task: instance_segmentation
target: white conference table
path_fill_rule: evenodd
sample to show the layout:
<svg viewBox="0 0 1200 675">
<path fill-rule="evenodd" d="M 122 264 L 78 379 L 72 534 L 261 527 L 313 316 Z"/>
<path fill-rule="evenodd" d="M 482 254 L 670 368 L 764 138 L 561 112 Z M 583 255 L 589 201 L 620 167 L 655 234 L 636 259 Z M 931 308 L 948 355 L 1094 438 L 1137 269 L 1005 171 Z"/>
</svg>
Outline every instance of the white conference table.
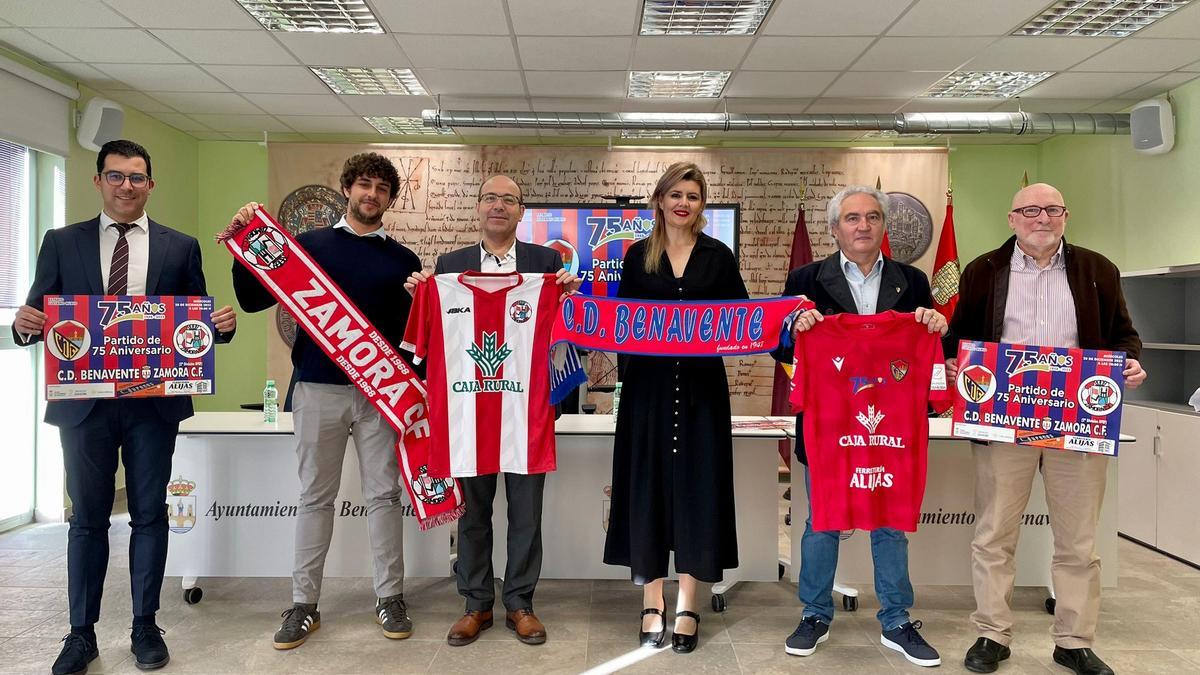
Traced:
<svg viewBox="0 0 1200 675">
<path fill-rule="evenodd" d="M 192 488 L 187 495 L 168 495 L 172 530 L 166 574 L 183 577 L 184 597 L 193 603 L 201 597 L 199 577 L 288 577 L 292 574 L 295 510 L 299 488 L 291 415 L 282 412 L 276 425 L 264 424 L 258 412 L 199 413 L 181 424 L 172 467 L 172 483 Z M 629 579 L 628 568 L 605 565 L 602 560 L 609 501 L 614 424 L 611 415 L 564 415 L 556 423 L 558 469 L 547 478 L 543 512 L 543 578 Z M 734 417 L 734 477 L 740 566 L 726 573 L 724 582 L 713 586 L 714 604 L 724 604 L 723 592 L 739 581 L 775 581 L 782 575 L 778 559 L 777 443 L 787 438 L 785 431 L 757 417 Z M 335 508 L 334 534 L 325 569 L 326 576 L 372 576 L 357 458 L 350 440 Z M 443 577 L 452 573 L 451 526 L 420 531 L 410 509 L 405 518 L 405 574 L 411 577 Z M 501 486 L 494 506 L 494 568 L 499 575 L 505 564 L 506 504 Z"/>
</svg>

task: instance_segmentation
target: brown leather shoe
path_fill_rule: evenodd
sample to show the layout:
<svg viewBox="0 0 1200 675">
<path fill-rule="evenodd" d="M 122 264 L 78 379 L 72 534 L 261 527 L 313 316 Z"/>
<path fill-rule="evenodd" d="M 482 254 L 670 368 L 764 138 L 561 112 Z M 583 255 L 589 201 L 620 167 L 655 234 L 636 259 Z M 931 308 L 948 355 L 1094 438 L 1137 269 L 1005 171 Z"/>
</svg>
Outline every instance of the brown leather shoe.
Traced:
<svg viewBox="0 0 1200 675">
<path fill-rule="evenodd" d="M 452 646 L 463 646 L 474 642 L 482 630 L 492 627 L 493 623 L 493 610 L 481 611 L 474 611 L 468 610 L 451 628 L 447 636 L 447 643 Z"/>
<path fill-rule="evenodd" d="M 523 608 L 506 614 L 505 624 L 510 630 L 514 630 L 519 641 L 526 644 L 537 645 L 546 642 L 546 631 L 544 626 L 531 609 Z"/>
</svg>

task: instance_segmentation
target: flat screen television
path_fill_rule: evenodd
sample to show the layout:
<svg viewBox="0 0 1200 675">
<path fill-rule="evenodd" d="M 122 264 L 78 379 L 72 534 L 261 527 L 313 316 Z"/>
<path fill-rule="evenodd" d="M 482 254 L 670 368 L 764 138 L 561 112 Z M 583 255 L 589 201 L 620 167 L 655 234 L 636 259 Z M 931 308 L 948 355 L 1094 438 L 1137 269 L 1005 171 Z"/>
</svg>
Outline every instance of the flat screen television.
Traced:
<svg viewBox="0 0 1200 675">
<path fill-rule="evenodd" d="M 603 296 L 615 296 L 620 281 L 624 254 L 633 243 L 648 236 L 653 226 L 653 212 L 644 205 L 615 206 L 610 204 L 528 204 L 516 231 L 518 239 L 554 248 L 561 253 L 566 267 L 584 281 L 580 293 Z M 737 255 L 740 220 L 740 206 L 736 204 L 711 204 L 703 211 L 707 222 L 705 233 L 723 242 Z"/>
</svg>

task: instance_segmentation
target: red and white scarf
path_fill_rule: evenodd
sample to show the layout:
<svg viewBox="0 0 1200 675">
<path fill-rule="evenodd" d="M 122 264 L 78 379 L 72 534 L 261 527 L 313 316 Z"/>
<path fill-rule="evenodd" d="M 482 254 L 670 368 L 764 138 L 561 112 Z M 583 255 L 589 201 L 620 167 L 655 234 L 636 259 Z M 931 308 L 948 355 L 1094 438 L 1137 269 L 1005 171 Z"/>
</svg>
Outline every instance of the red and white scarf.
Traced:
<svg viewBox="0 0 1200 675">
<path fill-rule="evenodd" d="M 288 232 L 264 211 L 258 208 L 249 224 L 235 232 L 227 231 L 218 236 L 233 254 L 295 318 L 312 339 L 376 408 L 397 432 L 399 439 L 396 449 L 403 480 L 422 530 L 452 522 L 466 512 L 462 497 L 453 479 L 430 479 L 426 474 L 430 426 L 427 416 L 424 385 L 412 369 L 349 298 L 308 255 Z"/>
</svg>

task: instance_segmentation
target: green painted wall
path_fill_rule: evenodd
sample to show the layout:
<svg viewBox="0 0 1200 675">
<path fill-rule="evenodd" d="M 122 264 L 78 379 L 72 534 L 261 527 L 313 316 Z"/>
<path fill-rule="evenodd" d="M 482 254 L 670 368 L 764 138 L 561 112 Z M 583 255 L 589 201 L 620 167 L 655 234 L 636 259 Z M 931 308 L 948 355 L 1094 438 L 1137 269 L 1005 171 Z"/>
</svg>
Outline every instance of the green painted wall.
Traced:
<svg viewBox="0 0 1200 675">
<path fill-rule="evenodd" d="M 1039 145 L 967 145 L 952 148 L 949 161 L 954 195 L 954 221 L 960 264 L 964 266 L 979 255 L 996 247 L 1011 235 L 1006 219 L 1011 203 L 1012 195 L 1019 189 L 1023 175 L 1028 172 L 1031 181 L 1036 180 Z"/>
<path fill-rule="evenodd" d="M 231 257 L 227 249 L 215 243 L 214 236 L 228 224 L 232 214 L 247 201 L 265 201 L 267 192 L 267 149 L 255 142 L 204 141 L 199 143 L 198 230 L 209 293 L 215 297 L 218 307 L 227 304 L 239 310 L 232 290 Z M 241 403 L 260 402 L 266 374 L 266 334 L 274 312 L 248 314 L 239 311 L 237 333 L 233 342 L 218 348 L 216 395 L 194 398 L 197 411 L 236 411 Z"/>
</svg>

